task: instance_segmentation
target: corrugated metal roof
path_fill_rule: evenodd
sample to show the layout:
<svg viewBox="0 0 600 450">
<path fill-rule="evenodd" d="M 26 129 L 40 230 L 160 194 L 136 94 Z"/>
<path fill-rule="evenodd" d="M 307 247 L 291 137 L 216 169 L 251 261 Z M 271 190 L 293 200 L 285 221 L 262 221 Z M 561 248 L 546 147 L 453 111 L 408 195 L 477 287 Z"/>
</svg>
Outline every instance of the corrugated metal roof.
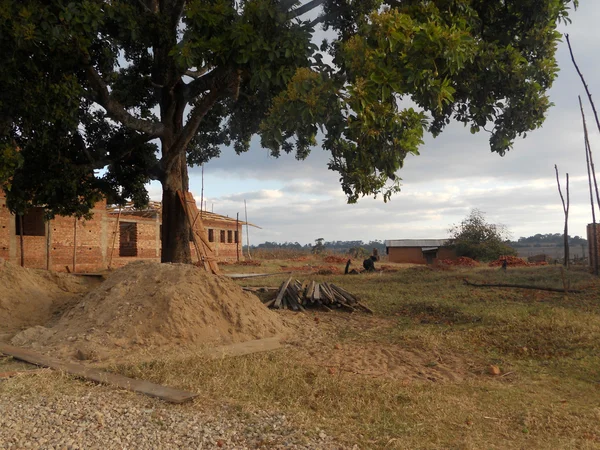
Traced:
<svg viewBox="0 0 600 450">
<path fill-rule="evenodd" d="M 404 239 L 400 240 L 386 240 L 385 243 L 386 247 L 438 247 L 450 245 L 451 241 L 448 239 Z"/>
</svg>

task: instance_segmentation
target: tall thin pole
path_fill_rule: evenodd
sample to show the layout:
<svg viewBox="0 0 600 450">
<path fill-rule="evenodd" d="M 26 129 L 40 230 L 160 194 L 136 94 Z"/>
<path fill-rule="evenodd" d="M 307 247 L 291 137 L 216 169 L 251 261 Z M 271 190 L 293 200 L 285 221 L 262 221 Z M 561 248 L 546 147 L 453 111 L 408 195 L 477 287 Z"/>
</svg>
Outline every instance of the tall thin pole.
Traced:
<svg viewBox="0 0 600 450">
<path fill-rule="evenodd" d="M 581 80 L 591 105 L 595 120 L 599 131 L 600 131 L 600 119 L 598 118 L 598 114 L 596 110 L 595 105 L 592 99 L 592 96 L 590 92 L 587 84 L 582 73 L 579 68 L 576 62 L 572 49 L 568 33 L 565 35 L 570 53 L 571 59 L 576 70 Z"/>
<path fill-rule="evenodd" d="M 201 194 L 200 213 L 201 217 L 203 217 L 202 212 L 203 214 L 204 193 L 204 166 L 203 163 L 201 167 L 202 167 L 201 190 Z"/>
<path fill-rule="evenodd" d="M 50 237 L 51 229 L 51 224 L 49 220 L 46 223 L 47 227 L 46 236 L 46 270 L 50 270 L 50 259 L 51 239 L 51 235 Z"/>
<path fill-rule="evenodd" d="M 250 250 L 249 233 L 249 229 L 247 213 L 247 209 L 246 200 L 244 199 L 245 214 L 245 218 L 247 235 L 247 251 L 249 259 L 253 259 L 251 257 Z"/>
<path fill-rule="evenodd" d="M 236 218 L 236 229 L 235 234 L 236 248 L 236 252 L 237 262 L 241 261 L 240 260 L 239 244 L 240 238 L 239 240 L 240 235 L 239 230 L 239 213 L 238 211 Z"/>
<path fill-rule="evenodd" d="M 73 247 L 73 273 L 77 272 L 76 271 L 76 258 L 77 238 L 77 223 L 78 221 L 77 216 L 74 221 L 74 228 Z"/>
<path fill-rule="evenodd" d="M 586 154 L 586 164 L 587 168 L 589 189 L 591 206 L 593 223 L 592 235 L 593 239 L 593 243 L 591 245 L 588 241 L 589 248 L 592 254 L 589 256 L 593 256 L 593 262 L 591 257 L 589 263 L 589 264 L 594 266 L 594 273 L 597 277 L 599 273 L 598 254 L 598 244 L 596 224 L 595 209 L 592 186 L 592 179 L 590 159 L 591 151 L 585 115 L 580 95 L 578 96 L 582 117 L 584 132 L 584 139 Z M 582 256 L 583 254 L 583 245 L 582 247 Z"/>
<path fill-rule="evenodd" d="M 569 256 L 568 233 L 568 218 L 570 201 L 569 194 L 569 173 L 566 174 L 566 192 L 567 198 L 566 205 L 561 189 L 557 165 L 555 164 L 556 177 L 558 188 L 562 203 L 565 217 L 564 234 L 563 238 L 564 240 L 564 260 L 563 265 L 568 268 L 569 266 Z"/>
<path fill-rule="evenodd" d="M 20 221 L 19 219 L 20 245 L 20 263 L 21 267 L 24 267 L 24 227 L 23 222 L 24 216 L 25 215 L 21 214 L 19 215 Z"/>
<path fill-rule="evenodd" d="M 116 222 L 115 227 L 113 234 L 113 238 L 110 255 L 109 256 L 108 269 L 111 269 L 112 260 L 113 256 L 116 239 L 119 228 L 120 219 L 122 207 L 120 206 L 119 205 L 119 209 Z"/>
</svg>

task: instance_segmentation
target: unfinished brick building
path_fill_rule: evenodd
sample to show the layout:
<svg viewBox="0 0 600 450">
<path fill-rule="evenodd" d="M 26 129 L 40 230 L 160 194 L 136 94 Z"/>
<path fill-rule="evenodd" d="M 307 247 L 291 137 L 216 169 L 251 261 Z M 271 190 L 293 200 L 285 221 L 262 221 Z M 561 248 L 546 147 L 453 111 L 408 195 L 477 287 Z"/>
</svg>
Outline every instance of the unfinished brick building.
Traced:
<svg viewBox="0 0 600 450">
<path fill-rule="evenodd" d="M 594 267 L 595 260 L 596 257 L 594 252 L 596 252 L 598 256 L 598 260 L 600 261 L 600 224 L 588 224 L 587 227 L 588 255 L 588 265 Z M 594 225 L 596 229 L 596 245 L 594 245 Z"/>
<path fill-rule="evenodd" d="M 44 221 L 44 208 L 33 208 L 22 217 L 11 214 L 6 206 L 4 194 L 0 191 L 0 257 L 17 264 L 21 264 L 21 253 L 24 267 L 48 269 L 58 271 L 92 272 L 112 267 L 119 267 L 135 260 L 160 260 L 161 252 L 161 214 L 160 203 L 152 202 L 146 210 L 137 210 L 129 206 L 121 209 L 107 206 L 105 201 L 98 202 L 93 209 L 93 217 L 89 220 L 58 216 L 50 221 Z M 217 261 L 232 261 L 243 258 L 242 249 L 242 226 L 245 222 L 209 212 L 202 212 L 202 220 Z M 196 258 L 195 248 L 191 244 L 192 258 Z"/>
</svg>

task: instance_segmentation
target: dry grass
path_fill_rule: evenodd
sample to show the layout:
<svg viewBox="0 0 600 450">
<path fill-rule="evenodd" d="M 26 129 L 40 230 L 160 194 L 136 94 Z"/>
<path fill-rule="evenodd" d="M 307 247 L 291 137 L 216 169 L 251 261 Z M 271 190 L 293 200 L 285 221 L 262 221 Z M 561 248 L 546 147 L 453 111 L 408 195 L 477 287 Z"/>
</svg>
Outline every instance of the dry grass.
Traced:
<svg viewBox="0 0 600 450">
<path fill-rule="evenodd" d="M 402 348 L 420 354 L 430 354 L 433 366 L 437 358 L 456 357 L 466 362 L 469 371 L 457 381 L 432 382 L 418 377 L 370 377 L 314 364 L 300 348 L 291 347 L 274 353 L 214 361 L 193 357 L 158 361 L 154 363 L 117 368 L 121 372 L 202 392 L 204 402 L 225 401 L 237 406 L 242 412 L 257 409 L 279 409 L 293 415 L 298 426 L 311 430 L 317 423 L 349 446 L 355 443 L 370 448 L 600 448 L 600 438 L 597 425 L 599 419 L 600 311 L 598 282 L 583 271 L 570 271 L 567 275 L 572 288 L 587 288 L 584 294 L 565 296 L 559 293 L 510 289 L 480 289 L 466 286 L 461 282 L 464 277 L 480 282 L 503 282 L 562 287 L 559 267 L 537 267 L 509 270 L 506 274 L 496 268 L 433 270 L 423 267 L 410 267 L 393 273 L 352 276 L 322 276 L 298 273 L 296 278 L 332 281 L 359 295 L 376 311 L 377 324 L 367 324 L 368 318 L 349 322 L 342 317 L 331 326 L 335 342 L 369 348 Z M 267 279 L 239 280 L 244 285 L 278 285 L 287 275 Z M 499 365 L 505 376 L 494 377 L 487 374 L 489 364 Z M 324 346 L 321 350 L 326 357 L 334 346 Z M 274 266 L 291 263 L 272 261 Z"/>
<path fill-rule="evenodd" d="M 414 266 L 392 273 L 351 276 L 322 276 L 299 273 L 296 278 L 332 281 L 360 296 L 375 312 L 375 316 L 318 313 L 329 340 L 320 347 L 309 343 L 309 323 L 314 326 L 313 313 L 296 316 L 296 324 L 306 323 L 306 336 L 299 325 L 295 344 L 275 352 L 210 361 L 200 356 L 180 355 L 144 363 L 122 365 L 109 368 L 124 374 L 201 392 L 201 396 L 192 408 L 207 408 L 224 402 L 236 407 L 241 415 L 254 410 L 281 410 L 294 417 L 295 424 L 311 433 L 317 425 L 335 436 L 348 448 L 357 442 L 361 448 L 600 448 L 600 300 L 600 283 L 584 271 L 576 269 L 565 274 L 572 286 L 586 291 L 576 295 L 537 291 L 475 288 L 462 284 L 465 277 L 478 282 L 499 282 L 562 286 L 559 267 L 548 266 L 517 268 L 505 272 L 488 268 L 437 270 Z M 335 353 L 333 342 L 367 352 L 383 349 L 419 354 L 424 366 L 402 376 L 367 376 L 318 364 Z M 460 376 L 429 381 L 424 374 L 442 361 Z M 282 274 L 266 279 L 239 280 L 242 285 L 276 286 L 289 275 Z M 33 388 L 33 378 L 0 383 L 0 390 Z M 490 376 L 486 370 L 491 364 L 501 367 L 502 376 Z M 269 261 L 266 268 L 292 264 L 288 261 Z M 54 375 L 53 382 L 60 388 L 65 379 Z"/>
</svg>

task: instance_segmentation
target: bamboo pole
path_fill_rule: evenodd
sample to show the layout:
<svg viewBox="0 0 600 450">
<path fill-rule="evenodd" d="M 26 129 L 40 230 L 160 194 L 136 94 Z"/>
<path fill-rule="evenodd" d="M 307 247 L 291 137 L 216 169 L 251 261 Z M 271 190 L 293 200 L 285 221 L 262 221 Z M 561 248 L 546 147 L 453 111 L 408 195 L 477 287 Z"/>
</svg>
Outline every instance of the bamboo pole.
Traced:
<svg viewBox="0 0 600 450">
<path fill-rule="evenodd" d="M 590 159 L 591 153 L 591 148 L 589 143 L 589 139 L 585 115 L 580 95 L 578 96 L 582 118 L 584 133 L 584 141 L 586 153 L 586 162 L 588 177 L 588 181 L 590 198 L 593 224 L 592 222 L 593 228 L 592 233 L 593 239 L 593 243 L 588 243 L 590 250 L 590 258 L 589 263 L 594 269 L 594 273 L 597 277 L 599 274 L 598 247 L 598 241 L 596 225 L 595 209 L 592 186 L 592 179 Z M 583 254 L 583 248 L 582 250 L 582 256 Z"/>
<path fill-rule="evenodd" d="M 568 232 L 568 218 L 570 201 L 569 194 L 569 173 L 566 174 L 566 191 L 567 199 L 566 204 L 562 193 L 557 166 L 555 163 L 556 180 L 557 180 L 558 189 L 561 199 L 565 216 L 564 235 L 563 237 L 564 241 L 564 258 L 563 265 L 568 268 L 569 266 L 569 255 Z"/>
<path fill-rule="evenodd" d="M 200 216 L 202 219 L 203 215 L 203 211 L 204 195 L 204 165 L 202 163 L 202 168 L 201 187 L 201 193 L 200 212 Z"/>
<path fill-rule="evenodd" d="M 115 229 L 113 233 L 113 238 L 110 255 L 109 256 L 108 269 L 111 269 L 112 261 L 116 239 L 119 227 L 120 219 L 122 208 L 120 205 L 115 226 Z"/>
<path fill-rule="evenodd" d="M 248 223 L 247 210 L 246 200 L 244 198 L 245 214 L 246 227 L 247 237 L 247 250 L 248 256 L 251 261 L 252 258 L 250 252 L 249 232 L 249 227 Z"/>
<path fill-rule="evenodd" d="M 600 121 L 590 92 L 583 75 L 578 66 L 575 60 L 570 41 L 568 33 L 565 35 L 570 53 L 571 59 L 578 74 L 581 80 L 592 108 L 598 130 L 600 131 Z"/>
<path fill-rule="evenodd" d="M 236 254 L 237 262 L 241 261 L 240 260 L 239 245 L 240 238 L 239 234 L 239 213 L 238 211 L 236 218 L 236 229 L 235 233 L 236 249 Z"/>
<path fill-rule="evenodd" d="M 21 267 L 24 267 L 24 227 L 23 223 L 24 215 L 20 213 L 19 218 L 20 218 L 19 222 L 19 226 L 20 230 L 19 229 L 20 237 L 20 263 Z"/>
<path fill-rule="evenodd" d="M 74 227 L 73 248 L 73 264 L 72 262 L 73 268 L 73 273 L 77 272 L 76 271 L 76 258 L 77 238 L 77 227 L 78 219 L 79 218 L 75 217 L 74 223 Z"/>
<path fill-rule="evenodd" d="M 46 236 L 46 270 L 50 270 L 50 256 L 51 242 L 51 238 L 50 233 L 51 235 L 51 224 L 49 220 L 46 223 L 47 227 Z"/>
</svg>

